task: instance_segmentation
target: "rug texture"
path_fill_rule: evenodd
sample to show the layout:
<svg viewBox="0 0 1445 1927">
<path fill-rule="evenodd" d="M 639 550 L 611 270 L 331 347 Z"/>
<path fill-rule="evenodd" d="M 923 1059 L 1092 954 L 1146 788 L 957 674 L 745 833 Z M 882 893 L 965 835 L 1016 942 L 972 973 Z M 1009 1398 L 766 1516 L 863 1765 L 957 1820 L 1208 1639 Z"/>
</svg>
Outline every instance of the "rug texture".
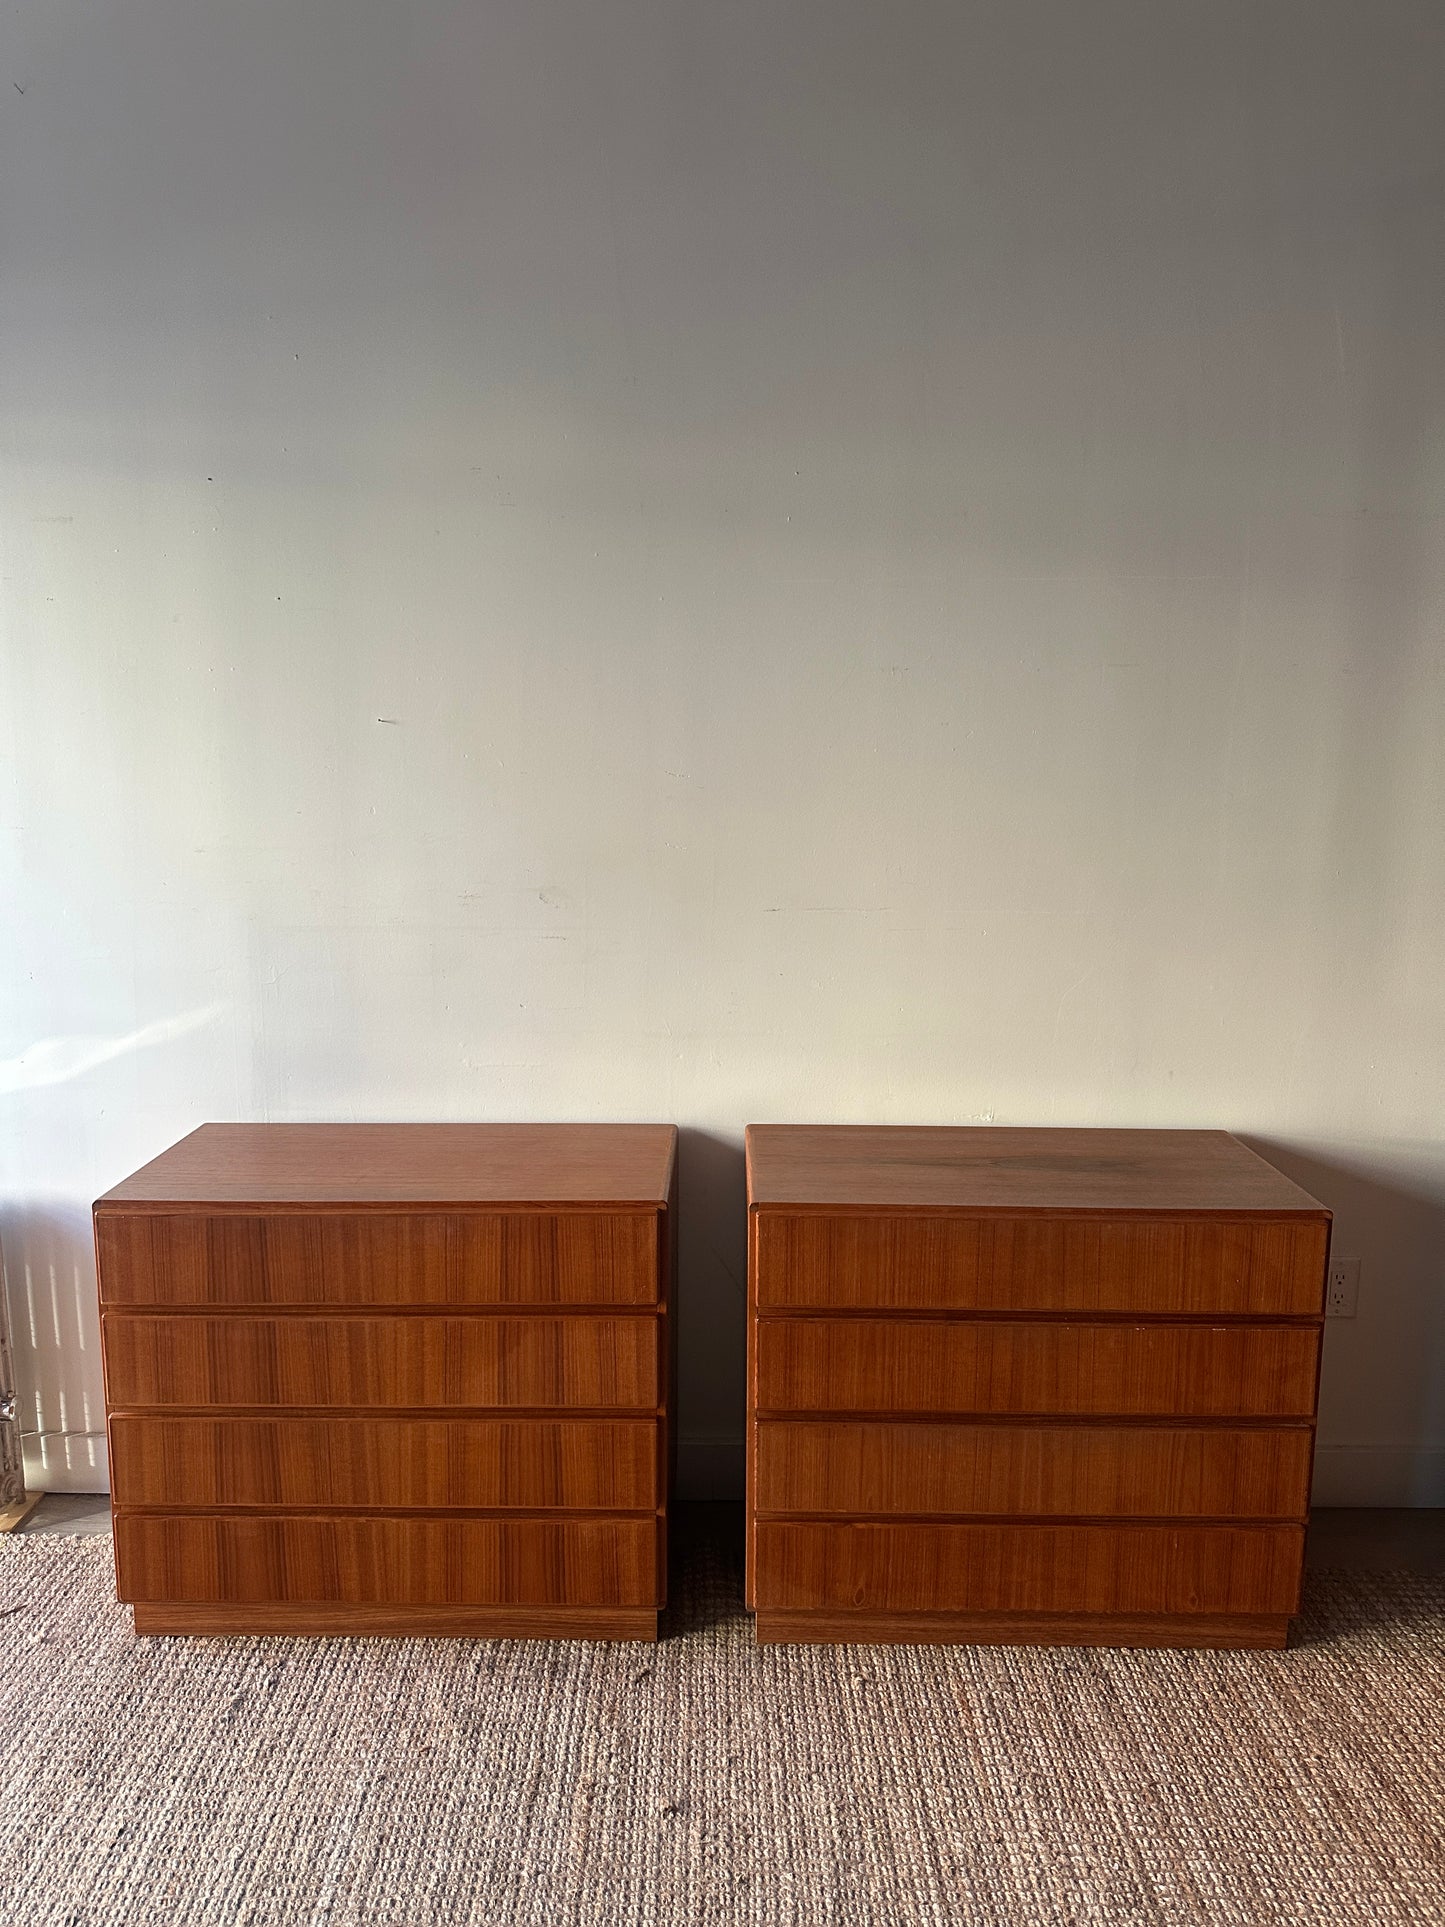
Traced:
<svg viewBox="0 0 1445 1927">
<path fill-rule="evenodd" d="M 1000 1927 L 1439 1923 L 1445 1916 L 1445 1582 L 1402 1575 L 1314 1574 L 1297 1647 L 1285 1653 L 1132 1653 L 1027 1649 L 754 1648 L 728 1552 L 701 1542 L 683 1560 L 671 1637 L 655 1648 L 564 1643 L 434 1641 L 136 1640 L 114 1598 L 107 1540 L 0 1537 L 0 1918 L 16 1927 L 272 1927 L 685 1927 L 814 1927 Z"/>
</svg>

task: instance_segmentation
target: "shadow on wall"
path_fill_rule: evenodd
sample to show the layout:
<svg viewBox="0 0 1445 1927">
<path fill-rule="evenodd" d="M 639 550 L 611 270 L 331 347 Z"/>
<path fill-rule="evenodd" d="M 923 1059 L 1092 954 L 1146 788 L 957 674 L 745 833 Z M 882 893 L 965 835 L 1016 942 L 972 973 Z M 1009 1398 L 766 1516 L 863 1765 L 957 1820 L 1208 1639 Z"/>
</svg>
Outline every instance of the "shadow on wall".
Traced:
<svg viewBox="0 0 1445 1927">
<path fill-rule="evenodd" d="M 1326 1323 L 1314 1499 L 1320 1505 L 1445 1506 L 1445 1142 L 1389 1143 L 1329 1152 L 1262 1138 L 1246 1138 L 1252 1148 L 1330 1207 L 1334 1214 L 1332 1254 L 1362 1261 L 1357 1316 Z"/>
<path fill-rule="evenodd" d="M 735 1499 L 743 1494 L 746 1327 L 746 1186 L 743 1145 L 696 1129 L 683 1127 L 679 1134 L 679 1244 L 675 1295 L 678 1324 L 678 1491 L 689 1499 Z"/>
<path fill-rule="evenodd" d="M 0 1219 L 0 1240 L 11 1329 L 18 1411 L 28 1484 L 32 1489 L 102 1491 L 108 1487 L 103 1388 L 91 1218 L 85 1207 L 59 1202 L 6 1209 Z"/>
</svg>

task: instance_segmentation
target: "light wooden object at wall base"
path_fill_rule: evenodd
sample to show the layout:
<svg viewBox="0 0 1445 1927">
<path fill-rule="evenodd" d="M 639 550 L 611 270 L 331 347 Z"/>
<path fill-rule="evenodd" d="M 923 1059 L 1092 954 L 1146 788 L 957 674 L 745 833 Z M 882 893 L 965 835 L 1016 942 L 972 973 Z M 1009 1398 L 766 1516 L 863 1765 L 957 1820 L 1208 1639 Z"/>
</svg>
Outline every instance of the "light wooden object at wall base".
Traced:
<svg viewBox="0 0 1445 1927">
<path fill-rule="evenodd" d="M 19 1501 L 0 1508 L 0 1533 L 11 1532 L 20 1527 L 38 1505 L 42 1495 L 37 1493 L 27 1496 Z"/>
</svg>

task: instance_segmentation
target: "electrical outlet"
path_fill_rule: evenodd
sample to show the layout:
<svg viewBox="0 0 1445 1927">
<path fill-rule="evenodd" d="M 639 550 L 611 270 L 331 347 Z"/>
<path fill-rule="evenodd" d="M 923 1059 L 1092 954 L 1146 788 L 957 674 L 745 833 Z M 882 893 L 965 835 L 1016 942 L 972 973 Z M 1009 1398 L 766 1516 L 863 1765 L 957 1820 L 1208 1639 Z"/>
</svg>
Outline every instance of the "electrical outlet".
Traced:
<svg viewBox="0 0 1445 1927">
<path fill-rule="evenodd" d="M 1357 1312 L 1360 1271 L 1360 1259 L 1334 1257 L 1329 1262 L 1327 1283 L 1326 1310 L 1327 1318 L 1354 1318 Z"/>
</svg>

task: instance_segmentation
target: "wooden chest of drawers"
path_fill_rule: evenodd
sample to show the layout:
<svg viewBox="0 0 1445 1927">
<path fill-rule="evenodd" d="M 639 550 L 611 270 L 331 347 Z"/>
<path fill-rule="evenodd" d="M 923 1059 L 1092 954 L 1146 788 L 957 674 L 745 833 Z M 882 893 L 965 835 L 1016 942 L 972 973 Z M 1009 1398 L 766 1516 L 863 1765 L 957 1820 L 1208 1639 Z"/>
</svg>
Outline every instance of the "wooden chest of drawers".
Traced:
<svg viewBox="0 0 1445 1927">
<path fill-rule="evenodd" d="M 749 1240 L 748 1591 L 760 1641 L 847 1640 L 1245 1647 L 1284 1645 L 1297 1603 L 1308 1501 L 1330 1213 L 1225 1132 L 753 1126 L 748 1133 Z"/>
<path fill-rule="evenodd" d="M 654 1639 L 665 1599 L 676 1133 L 671 1126 L 204 1125 L 95 1205 L 118 1586 L 140 1632 L 372 1632 Z"/>
</svg>

